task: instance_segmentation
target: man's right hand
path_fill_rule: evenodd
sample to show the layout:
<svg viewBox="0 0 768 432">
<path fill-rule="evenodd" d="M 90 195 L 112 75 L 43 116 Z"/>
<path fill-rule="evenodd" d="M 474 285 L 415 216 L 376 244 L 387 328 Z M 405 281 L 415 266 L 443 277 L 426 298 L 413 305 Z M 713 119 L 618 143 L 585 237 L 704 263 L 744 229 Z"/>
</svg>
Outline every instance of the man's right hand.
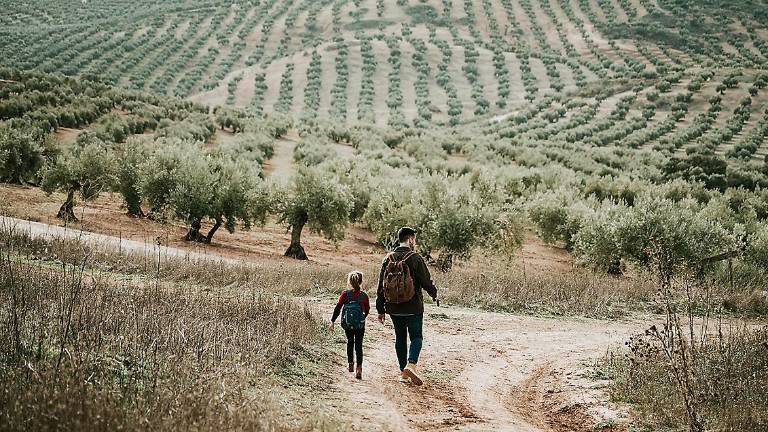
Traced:
<svg viewBox="0 0 768 432">
<path fill-rule="evenodd" d="M 378 321 L 382 324 L 386 323 L 385 322 L 386 315 L 384 314 L 379 314 L 378 317 Z"/>
</svg>

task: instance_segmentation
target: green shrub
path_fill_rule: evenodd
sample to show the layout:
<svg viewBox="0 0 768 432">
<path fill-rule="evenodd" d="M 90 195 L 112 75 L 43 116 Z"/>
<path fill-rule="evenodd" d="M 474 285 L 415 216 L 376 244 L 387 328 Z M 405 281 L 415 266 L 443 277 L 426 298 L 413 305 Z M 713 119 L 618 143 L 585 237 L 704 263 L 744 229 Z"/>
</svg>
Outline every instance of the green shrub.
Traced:
<svg viewBox="0 0 768 432">
<path fill-rule="evenodd" d="M 51 135 L 41 129 L 31 125 L 12 124 L 3 122 L 0 125 L 0 181 L 5 182 L 18 183 L 35 182 L 39 171 L 43 166 L 47 158 L 51 157 L 55 152 Z"/>
<path fill-rule="evenodd" d="M 566 249 L 570 250 L 574 244 L 574 237 L 582 225 L 584 216 L 589 214 L 593 211 L 584 203 L 575 199 L 578 198 L 568 191 L 562 190 L 541 194 L 531 199 L 527 205 L 528 218 L 534 223 L 538 235 L 546 242 L 552 244 L 562 243 Z"/>
<path fill-rule="evenodd" d="M 720 254 L 738 250 L 739 244 L 738 235 L 729 231 L 719 220 L 701 214 L 701 208 L 695 203 L 688 201 L 675 202 L 660 198 L 643 196 L 631 207 L 601 208 L 584 221 L 580 230 L 575 236 L 575 252 L 585 261 L 598 268 L 614 270 L 617 259 L 621 259 L 657 274 L 665 281 L 682 272 L 692 272 L 697 273 L 711 269 L 707 259 Z"/>
</svg>

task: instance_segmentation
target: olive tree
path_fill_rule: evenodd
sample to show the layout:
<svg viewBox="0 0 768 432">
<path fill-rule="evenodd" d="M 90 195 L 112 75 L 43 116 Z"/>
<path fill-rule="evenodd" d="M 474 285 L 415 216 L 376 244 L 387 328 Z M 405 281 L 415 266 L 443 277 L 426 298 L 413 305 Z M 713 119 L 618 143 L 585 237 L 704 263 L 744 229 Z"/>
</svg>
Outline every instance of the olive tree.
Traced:
<svg viewBox="0 0 768 432">
<path fill-rule="evenodd" d="M 336 176 L 341 184 L 345 185 L 348 188 L 353 200 L 352 208 L 350 212 L 350 222 L 357 222 L 362 220 L 370 202 L 372 192 L 375 188 L 379 178 L 385 178 L 393 175 L 393 171 L 390 167 L 375 160 L 370 160 L 364 156 L 356 155 L 354 157 L 346 158 L 337 158 L 323 163 L 323 170 Z"/>
<path fill-rule="evenodd" d="M 0 123 L 0 181 L 15 183 L 34 182 L 39 171 L 43 166 L 48 156 L 54 154 L 54 145 L 51 135 L 41 129 L 31 125 Z"/>
<path fill-rule="evenodd" d="M 141 206 L 142 202 L 142 196 L 140 188 L 140 167 L 147 159 L 149 152 L 144 142 L 137 139 L 129 139 L 122 147 L 117 163 L 117 179 L 116 188 L 123 198 L 124 204 L 129 215 L 133 217 L 144 217 L 145 215 Z"/>
<path fill-rule="evenodd" d="M 552 244 L 562 242 L 567 250 L 571 250 L 574 244 L 573 236 L 579 231 L 585 215 L 590 214 L 591 210 L 585 201 L 576 200 L 578 192 L 574 190 L 562 189 L 544 193 L 532 198 L 527 205 L 528 218 L 534 223 L 538 235 L 546 242 Z"/>
<path fill-rule="evenodd" d="M 178 218 L 186 223 L 189 229 L 184 240 L 205 242 L 205 237 L 200 232 L 203 219 L 211 213 L 211 207 L 214 196 L 214 187 L 215 177 L 204 154 L 199 151 L 190 151 L 180 159 L 175 172 L 175 186 L 168 193 L 168 204 Z"/>
<path fill-rule="evenodd" d="M 285 190 L 278 193 L 276 212 L 279 217 L 280 222 L 286 224 L 291 232 L 291 242 L 284 255 L 296 259 L 307 260 L 307 255 L 301 243 L 301 236 L 304 228 L 306 227 L 332 241 L 338 241 L 343 239 L 353 205 L 353 198 L 348 188 L 340 183 L 334 176 L 314 168 L 301 167 L 292 179 L 291 183 Z"/>
<path fill-rule="evenodd" d="M 610 269 L 616 264 L 616 260 L 622 259 L 656 273 L 667 288 L 674 276 L 684 271 L 697 273 L 706 270 L 705 265 L 711 257 L 739 249 L 739 236 L 727 229 L 717 220 L 702 216 L 699 205 L 690 200 L 677 202 L 662 198 L 644 196 L 637 201 L 633 207 L 615 206 L 611 208 L 603 207 L 584 222 L 584 226 L 575 236 L 576 252 L 595 267 Z"/>
<path fill-rule="evenodd" d="M 138 167 L 139 189 L 142 197 L 149 206 L 149 212 L 147 216 L 151 219 L 162 219 L 170 204 L 171 193 L 176 189 L 179 179 L 179 167 L 181 162 L 190 150 L 194 152 L 200 151 L 195 148 L 197 144 L 178 140 L 162 139 L 154 143 L 157 147 L 147 159 Z"/>
<path fill-rule="evenodd" d="M 768 270 L 768 223 L 764 222 L 755 224 L 749 235 L 746 242 L 746 249 L 744 252 L 744 260 L 749 263 L 765 271 Z"/>
<path fill-rule="evenodd" d="M 408 181 L 404 175 L 390 176 L 387 180 L 379 182 L 372 190 L 369 202 L 362 219 L 370 230 L 375 233 L 379 242 L 387 248 L 391 248 L 397 244 L 397 230 L 403 226 L 416 226 L 417 219 L 415 215 L 417 211 L 415 205 L 418 192 L 413 181 Z"/>
<path fill-rule="evenodd" d="M 208 215 L 213 221 L 213 225 L 205 236 L 203 242 L 211 243 L 213 236 L 222 225 L 229 233 L 233 233 L 239 222 L 245 229 L 249 229 L 253 224 L 264 225 L 266 221 L 266 216 L 271 209 L 273 196 L 265 183 L 260 180 L 258 169 L 251 163 L 226 159 L 214 160 L 212 169 L 214 176 L 212 187 L 212 199 L 208 206 Z"/>
<path fill-rule="evenodd" d="M 263 155 L 257 146 L 240 145 L 225 149 L 218 149 L 209 153 L 203 150 L 199 143 L 172 140 L 163 142 L 138 168 L 140 194 L 151 207 L 150 214 L 157 218 L 169 214 L 185 222 L 188 228 L 185 240 L 210 243 L 216 233 L 222 226 L 231 234 L 239 224 L 248 229 L 255 223 L 263 225 L 267 214 L 272 207 L 272 194 L 261 178 L 259 164 Z M 201 231 L 203 223 L 208 220 L 213 224 L 206 234 Z"/>
<path fill-rule="evenodd" d="M 482 200 L 463 179 L 457 180 L 438 176 L 434 176 L 425 181 L 423 190 L 417 195 L 416 212 L 416 226 L 421 232 L 420 239 L 421 247 L 428 255 L 434 250 L 439 250 L 438 267 L 445 272 L 451 269 L 455 258 L 466 259 L 471 256 L 472 251 L 497 233 L 497 218 L 499 213 L 493 202 Z"/>
<path fill-rule="evenodd" d="M 66 199 L 57 213 L 57 217 L 69 221 L 77 221 L 74 210 L 76 192 L 84 202 L 97 198 L 101 192 L 108 191 L 116 182 L 116 160 L 112 151 L 102 142 L 92 139 L 90 143 L 80 146 L 76 146 L 65 152 L 43 168 L 41 186 L 43 190 L 49 194 L 59 190 L 67 194 Z"/>
<path fill-rule="evenodd" d="M 419 232 L 419 248 L 430 260 L 435 252 L 440 252 L 437 262 L 440 268 L 445 271 L 450 270 L 455 258 L 468 259 L 476 248 L 486 244 L 498 250 L 503 247 L 505 254 L 521 234 L 515 232 L 519 226 L 509 218 L 500 217 L 499 203 L 477 189 L 472 187 L 467 176 L 459 178 L 434 175 L 417 182 L 407 178 L 394 178 L 383 182 L 374 189 L 363 219 L 385 246 L 394 246 L 396 230 L 403 225 L 414 226 Z M 501 240 L 501 234 L 510 236 Z M 511 243 L 504 245 L 499 244 L 507 241 Z"/>
<path fill-rule="evenodd" d="M 578 232 L 574 233 L 574 251 L 580 262 L 592 268 L 604 271 L 610 274 L 621 274 L 623 270 L 622 265 L 622 259 L 621 240 L 618 233 L 621 221 L 625 221 L 626 214 L 629 210 L 626 206 L 608 201 L 605 201 L 594 211 L 587 214 L 580 225 Z"/>
</svg>

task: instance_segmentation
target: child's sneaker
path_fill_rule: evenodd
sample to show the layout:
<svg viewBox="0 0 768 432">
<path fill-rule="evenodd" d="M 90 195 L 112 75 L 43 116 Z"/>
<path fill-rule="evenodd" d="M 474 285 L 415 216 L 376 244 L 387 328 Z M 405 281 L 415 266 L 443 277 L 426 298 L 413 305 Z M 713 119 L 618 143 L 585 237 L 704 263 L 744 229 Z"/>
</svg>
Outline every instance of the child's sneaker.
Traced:
<svg viewBox="0 0 768 432">
<path fill-rule="evenodd" d="M 416 373 L 416 364 L 410 362 L 403 371 L 403 375 L 408 377 L 413 384 L 420 387 L 423 383 Z"/>
</svg>

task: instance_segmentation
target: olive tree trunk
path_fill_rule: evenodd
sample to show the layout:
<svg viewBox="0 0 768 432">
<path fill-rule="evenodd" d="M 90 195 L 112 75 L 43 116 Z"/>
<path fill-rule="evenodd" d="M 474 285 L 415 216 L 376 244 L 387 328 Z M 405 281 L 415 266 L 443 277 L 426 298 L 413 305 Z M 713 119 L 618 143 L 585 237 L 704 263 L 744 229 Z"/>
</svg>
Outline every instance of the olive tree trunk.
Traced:
<svg viewBox="0 0 768 432">
<path fill-rule="evenodd" d="M 305 217 L 300 218 L 298 222 L 292 225 L 291 230 L 291 241 L 290 245 L 284 254 L 285 256 L 300 260 L 307 260 L 308 258 L 303 247 L 300 242 L 302 231 L 307 221 L 306 215 Z"/>
<path fill-rule="evenodd" d="M 205 243 L 210 244 L 214 235 L 221 226 L 223 221 L 219 218 L 215 218 L 215 223 L 209 231 L 207 235 L 205 237 Z"/>
<path fill-rule="evenodd" d="M 200 233 L 201 225 L 201 221 L 201 219 L 194 220 L 190 226 L 189 230 L 184 239 L 187 241 L 192 241 L 203 242 L 206 238 Z"/>
<path fill-rule="evenodd" d="M 66 221 L 71 221 L 76 222 L 78 220 L 74 212 L 74 189 L 70 189 L 67 194 L 66 201 L 63 203 L 58 212 L 57 217 Z"/>
<path fill-rule="evenodd" d="M 128 215 L 132 217 L 138 218 L 142 218 L 146 216 L 141 206 L 141 199 L 139 195 L 134 190 L 129 192 L 123 192 L 124 199 Z"/>
</svg>

